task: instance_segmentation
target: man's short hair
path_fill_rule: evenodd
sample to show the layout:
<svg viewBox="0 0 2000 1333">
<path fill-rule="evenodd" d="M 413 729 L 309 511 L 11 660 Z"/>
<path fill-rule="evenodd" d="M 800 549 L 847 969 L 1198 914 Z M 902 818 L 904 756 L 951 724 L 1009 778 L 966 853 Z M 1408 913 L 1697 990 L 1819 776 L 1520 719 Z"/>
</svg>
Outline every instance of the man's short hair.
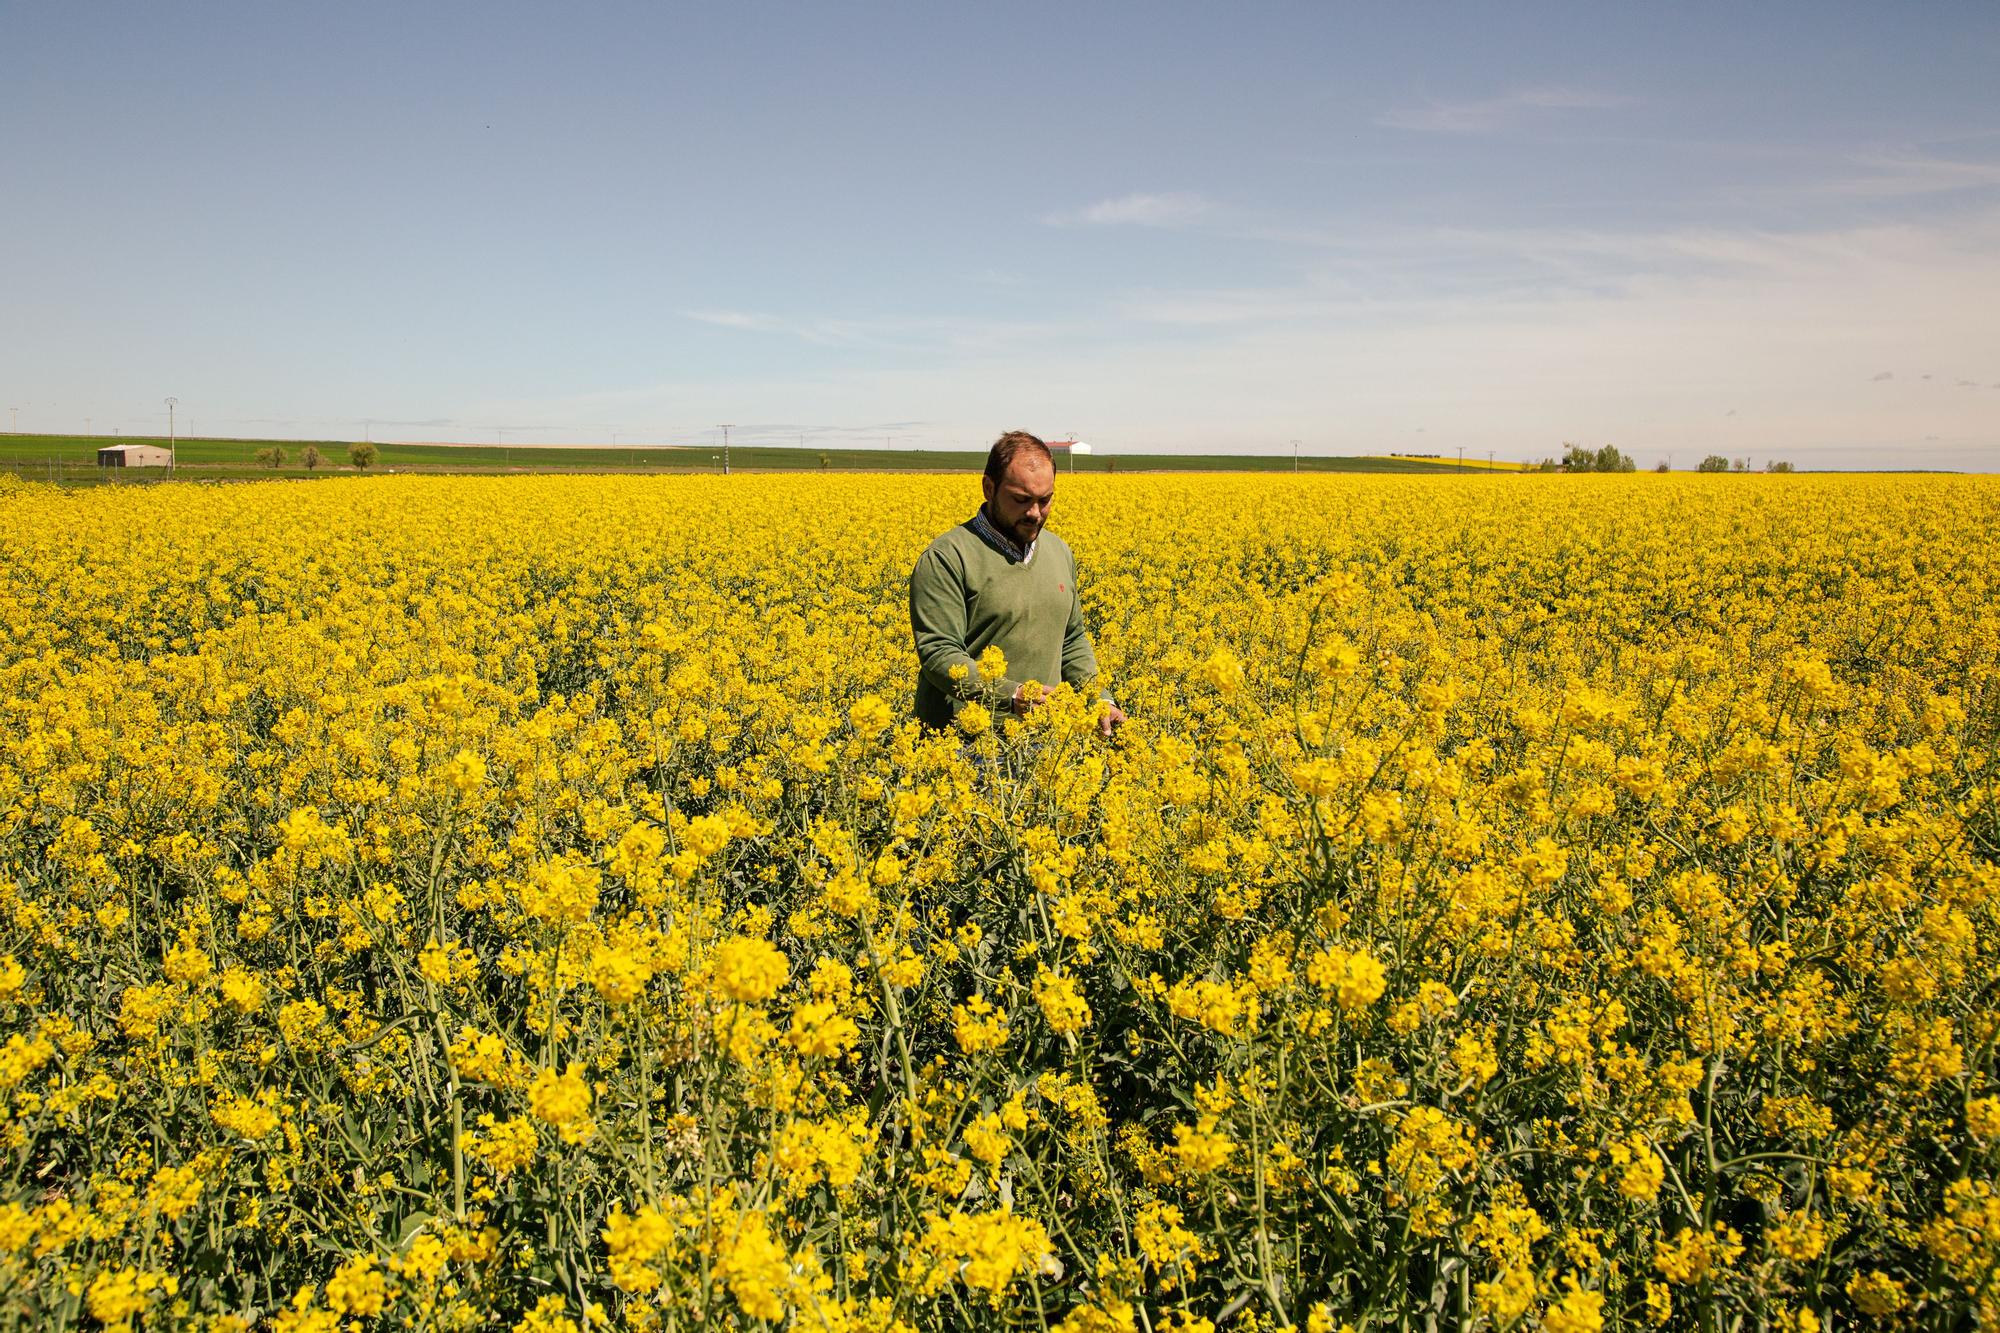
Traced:
<svg viewBox="0 0 2000 1333">
<path fill-rule="evenodd" d="M 1053 455 L 1044 441 L 1028 432 L 1016 430 L 1007 432 L 1000 436 L 990 449 L 983 473 L 995 486 L 999 486 L 1016 456 L 1025 450 L 1038 454 L 1054 468 Z"/>
</svg>

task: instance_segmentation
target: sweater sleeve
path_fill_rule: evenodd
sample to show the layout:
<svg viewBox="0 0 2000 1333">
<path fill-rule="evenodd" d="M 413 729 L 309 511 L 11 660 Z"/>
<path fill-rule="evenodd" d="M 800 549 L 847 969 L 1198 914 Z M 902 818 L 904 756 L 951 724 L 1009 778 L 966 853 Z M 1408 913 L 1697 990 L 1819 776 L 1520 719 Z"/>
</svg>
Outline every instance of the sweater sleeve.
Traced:
<svg viewBox="0 0 2000 1333">
<path fill-rule="evenodd" d="M 912 631 L 921 674 L 948 698 L 997 706 L 1011 697 L 1019 683 L 1005 676 L 993 682 L 983 681 L 977 664 L 968 651 L 968 609 L 964 574 L 955 556 L 943 547 L 933 546 L 920 557 L 910 579 L 909 592 Z"/>
<path fill-rule="evenodd" d="M 1071 599 L 1062 650 L 1062 678 L 1065 683 L 1081 686 L 1098 676 L 1098 668 L 1093 645 L 1084 621 L 1078 585 L 1080 576 L 1072 553 L 1071 558 Z M 1100 698 L 1107 700 L 1112 699 L 1108 691 L 1100 691 Z"/>
</svg>

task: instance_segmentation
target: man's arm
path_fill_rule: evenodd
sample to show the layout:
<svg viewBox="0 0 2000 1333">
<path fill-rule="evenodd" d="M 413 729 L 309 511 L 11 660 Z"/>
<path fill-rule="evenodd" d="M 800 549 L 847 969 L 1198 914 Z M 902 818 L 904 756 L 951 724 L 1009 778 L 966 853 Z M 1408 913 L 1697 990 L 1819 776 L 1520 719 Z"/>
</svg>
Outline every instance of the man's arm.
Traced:
<svg viewBox="0 0 2000 1333">
<path fill-rule="evenodd" d="M 1071 554 L 1071 584 L 1072 600 L 1064 637 L 1062 669 L 1064 683 L 1081 686 L 1098 676 L 1098 664 L 1082 613 L 1077 565 Z M 1099 689 L 1098 698 L 1105 706 L 1099 725 L 1100 734 L 1109 738 L 1117 726 L 1126 722 L 1126 714 L 1118 707 L 1109 690 Z"/>
<path fill-rule="evenodd" d="M 1071 559 L 1071 604 L 1069 609 L 1062 651 L 1062 678 L 1065 683 L 1079 686 L 1097 677 L 1098 668 L 1093 645 L 1084 621 L 1078 585 L 1079 575 L 1073 553 Z M 1107 692 L 1102 698 L 1111 698 Z"/>
<path fill-rule="evenodd" d="M 923 676 L 948 697 L 964 700 L 978 700 L 994 707 L 1006 704 L 1020 683 L 1004 676 L 991 683 L 982 680 L 977 664 L 967 649 L 969 630 L 964 574 L 949 554 L 935 546 L 921 556 L 911 576 L 909 588 L 911 622 L 915 648 Z"/>
</svg>

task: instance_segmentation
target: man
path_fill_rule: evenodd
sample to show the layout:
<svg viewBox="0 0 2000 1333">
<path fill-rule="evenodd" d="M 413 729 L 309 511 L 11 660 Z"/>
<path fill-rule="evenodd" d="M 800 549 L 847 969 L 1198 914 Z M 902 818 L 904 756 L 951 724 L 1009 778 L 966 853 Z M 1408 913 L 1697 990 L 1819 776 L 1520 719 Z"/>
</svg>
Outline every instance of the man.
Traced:
<svg viewBox="0 0 2000 1333">
<path fill-rule="evenodd" d="M 1075 558 L 1062 539 L 1043 530 L 1054 498 L 1054 459 L 1045 443 L 1027 432 L 1009 431 L 991 446 L 982 481 L 985 503 L 971 519 L 934 540 L 918 561 L 910 580 L 911 621 L 920 670 L 916 693 L 916 714 L 927 727 L 946 727 L 968 701 L 1024 716 L 1040 700 L 1024 689 L 1026 683 L 1085 685 L 1098 674 L 1094 650 L 1082 617 Z M 982 678 L 976 659 L 991 645 L 1006 656 L 1007 674 L 992 680 Z M 1106 706 L 1099 730 L 1106 736 L 1126 717 L 1106 693 L 1100 695 Z"/>
</svg>

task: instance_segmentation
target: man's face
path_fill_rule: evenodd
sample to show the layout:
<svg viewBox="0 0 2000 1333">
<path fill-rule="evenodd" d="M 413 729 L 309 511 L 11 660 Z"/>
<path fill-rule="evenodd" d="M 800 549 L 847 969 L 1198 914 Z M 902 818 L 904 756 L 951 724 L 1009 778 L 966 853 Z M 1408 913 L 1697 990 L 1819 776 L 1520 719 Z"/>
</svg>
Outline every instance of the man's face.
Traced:
<svg viewBox="0 0 2000 1333">
<path fill-rule="evenodd" d="M 1055 471 L 1053 465 L 1040 455 L 1025 450 L 1015 456 L 997 486 L 990 478 L 981 477 L 990 519 L 998 529 L 1023 549 L 1034 542 L 1045 524 L 1053 502 Z"/>
</svg>

